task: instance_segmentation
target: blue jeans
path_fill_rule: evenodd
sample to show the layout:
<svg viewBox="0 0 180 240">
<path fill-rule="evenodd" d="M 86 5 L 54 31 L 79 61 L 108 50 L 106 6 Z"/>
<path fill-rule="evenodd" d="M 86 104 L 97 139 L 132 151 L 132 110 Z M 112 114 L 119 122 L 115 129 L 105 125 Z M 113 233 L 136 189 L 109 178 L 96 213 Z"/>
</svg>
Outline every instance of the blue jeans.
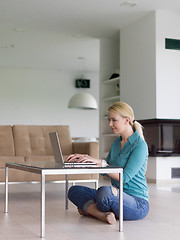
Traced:
<svg viewBox="0 0 180 240">
<path fill-rule="evenodd" d="M 114 195 L 112 191 L 112 187 L 110 186 L 103 186 L 98 189 L 98 190 L 83 186 L 77 186 L 77 185 L 71 187 L 68 192 L 68 197 L 70 201 L 74 204 L 80 209 L 86 212 L 87 212 L 87 208 L 93 203 L 95 203 L 98 210 L 102 211 L 103 212 L 112 212 L 115 214 L 116 218 L 119 218 L 119 191 L 117 188 L 118 192 L 117 196 Z M 141 198 L 129 195 L 124 192 L 123 193 L 123 219 L 126 220 L 136 220 L 144 218 L 147 214 L 149 210 L 149 202 Z"/>
</svg>

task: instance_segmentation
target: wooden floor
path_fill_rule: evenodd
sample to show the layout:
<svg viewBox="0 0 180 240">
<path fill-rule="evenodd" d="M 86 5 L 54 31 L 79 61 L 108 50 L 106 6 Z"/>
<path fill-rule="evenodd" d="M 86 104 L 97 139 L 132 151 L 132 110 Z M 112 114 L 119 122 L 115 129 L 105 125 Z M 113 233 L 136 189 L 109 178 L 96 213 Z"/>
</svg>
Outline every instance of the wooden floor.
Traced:
<svg viewBox="0 0 180 240">
<path fill-rule="evenodd" d="M 80 216 L 77 212 L 75 207 L 70 202 L 68 211 L 64 209 L 64 184 L 58 183 L 48 183 L 46 186 L 46 240 L 57 240 L 61 239 L 66 240 L 119 240 L 162 240 L 180 240 L 180 185 L 167 186 L 163 185 L 158 187 L 154 184 L 149 184 L 150 194 L 150 211 L 148 215 L 145 219 L 137 221 L 124 221 L 124 231 L 120 233 L 118 230 L 118 221 L 116 225 L 109 225 L 92 218 Z M 0 184 L 0 240 L 33 240 L 40 239 L 40 183 L 28 183 L 24 184 L 9 184 L 9 213 L 4 215 L 4 185 Z M 107 185 L 110 183 L 106 181 L 100 184 Z M 92 183 L 87 185 L 93 187 Z"/>
</svg>

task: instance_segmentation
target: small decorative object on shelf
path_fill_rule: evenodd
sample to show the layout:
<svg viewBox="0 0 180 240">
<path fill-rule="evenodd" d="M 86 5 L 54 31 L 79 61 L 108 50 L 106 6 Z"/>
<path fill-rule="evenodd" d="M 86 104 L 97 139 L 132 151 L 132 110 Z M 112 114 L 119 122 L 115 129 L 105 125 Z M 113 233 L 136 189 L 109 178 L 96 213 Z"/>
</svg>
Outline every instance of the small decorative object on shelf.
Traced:
<svg viewBox="0 0 180 240">
<path fill-rule="evenodd" d="M 119 95 L 120 93 L 120 84 L 118 83 L 116 83 L 116 94 Z"/>
<path fill-rule="evenodd" d="M 117 73 L 113 73 L 109 79 L 119 78 L 117 77 L 121 76 Z"/>
<path fill-rule="evenodd" d="M 120 76 L 120 67 L 118 67 L 115 71 L 110 77 L 109 79 L 119 78 Z"/>
</svg>

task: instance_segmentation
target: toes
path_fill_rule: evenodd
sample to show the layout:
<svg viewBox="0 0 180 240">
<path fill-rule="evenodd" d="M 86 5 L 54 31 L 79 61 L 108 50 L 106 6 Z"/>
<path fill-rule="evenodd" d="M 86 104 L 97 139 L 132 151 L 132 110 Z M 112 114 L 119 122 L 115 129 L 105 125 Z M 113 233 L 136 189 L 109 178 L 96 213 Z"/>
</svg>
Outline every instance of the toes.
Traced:
<svg viewBox="0 0 180 240">
<path fill-rule="evenodd" d="M 107 213 L 106 218 L 108 223 L 114 225 L 112 224 L 116 224 L 116 220 L 115 216 L 113 212 L 109 212 L 111 213 Z"/>
</svg>

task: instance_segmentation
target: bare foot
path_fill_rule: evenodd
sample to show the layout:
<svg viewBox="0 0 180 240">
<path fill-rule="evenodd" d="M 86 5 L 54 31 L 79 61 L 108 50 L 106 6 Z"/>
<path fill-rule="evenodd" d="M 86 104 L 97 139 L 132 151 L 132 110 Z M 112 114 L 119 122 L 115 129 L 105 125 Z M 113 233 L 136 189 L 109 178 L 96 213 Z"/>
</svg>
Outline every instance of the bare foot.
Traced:
<svg viewBox="0 0 180 240">
<path fill-rule="evenodd" d="M 98 216 L 97 217 L 98 219 L 104 222 L 106 222 L 112 225 L 112 224 L 116 224 L 116 220 L 115 215 L 113 212 L 100 212 L 102 213 Z"/>
<path fill-rule="evenodd" d="M 106 219 L 108 223 L 114 225 L 112 224 L 116 224 L 116 220 L 115 216 L 113 212 L 110 212 L 106 213 Z"/>
<path fill-rule="evenodd" d="M 94 204 L 96 203 L 92 203 L 87 209 L 87 214 L 92 216 L 104 222 L 106 222 L 110 224 L 115 224 L 116 222 L 116 218 L 114 213 L 112 212 L 103 212 L 97 209 L 96 205 Z"/>
<path fill-rule="evenodd" d="M 79 214 L 83 216 L 87 216 L 86 212 L 85 212 L 79 208 L 78 209 Z"/>
</svg>

